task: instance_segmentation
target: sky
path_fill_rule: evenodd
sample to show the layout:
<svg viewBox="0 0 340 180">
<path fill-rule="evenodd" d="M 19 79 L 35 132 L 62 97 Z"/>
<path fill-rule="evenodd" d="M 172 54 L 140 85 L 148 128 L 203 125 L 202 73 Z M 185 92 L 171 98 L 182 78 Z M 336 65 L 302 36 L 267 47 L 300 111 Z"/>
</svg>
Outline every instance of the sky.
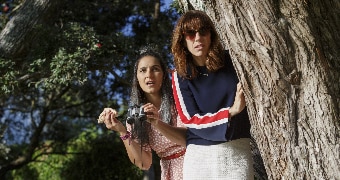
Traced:
<svg viewBox="0 0 340 180">
<path fill-rule="evenodd" d="M 162 0 L 160 1 L 166 5 L 162 6 L 161 7 L 161 11 L 165 10 L 163 9 L 168 9 L 173 1 L 174 0 Z M 132 29 L 131 25 L 126 25 L 122 30 L 123 33 L 128 36 L 131 35 Z M 132 17 L 129 18 L 136 18 L 132 16 Z"/>
<path fill-rule="evenodd" d="M 167 7 L 168 8 L 172 2 L 174 0 L 164 0 L 166 8 Z"/>
</svg>

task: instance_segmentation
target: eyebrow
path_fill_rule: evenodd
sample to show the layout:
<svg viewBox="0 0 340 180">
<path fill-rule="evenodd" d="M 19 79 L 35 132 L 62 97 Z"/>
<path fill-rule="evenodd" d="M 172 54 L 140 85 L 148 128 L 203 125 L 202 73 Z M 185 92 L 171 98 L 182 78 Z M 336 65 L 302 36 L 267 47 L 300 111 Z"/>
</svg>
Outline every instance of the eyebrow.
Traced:
<svg viewBox="0 0 340 180">
<path fill-rule="evenodd" d="M 157 67 L 161 68 L 161 65 L 157 64 L 153 65 L 149 67 Z M 146 68 L 146 66 L 143 66 L 138 69 L 145 68 Z"/>
</svg>

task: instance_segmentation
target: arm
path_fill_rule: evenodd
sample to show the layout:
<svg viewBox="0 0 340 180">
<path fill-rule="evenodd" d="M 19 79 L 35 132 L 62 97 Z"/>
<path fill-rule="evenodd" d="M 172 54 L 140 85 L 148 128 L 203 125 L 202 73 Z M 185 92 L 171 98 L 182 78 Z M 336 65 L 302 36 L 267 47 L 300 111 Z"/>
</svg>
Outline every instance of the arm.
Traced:
<svg viewBox="0 0 340 180">
<path fill-rule="evenodd" d="M 150 168 L 152 161 L 152 155 L 151 151 L 146 151 L 142 149 L 141 150 L 140 144 L 135 141 L 131 140 L 131 136 L 125 140 L 123 140 L 123 142 L 130 160 L 130 161 L 138 167 L 143 170 L 147 170 Z M 111 130 L 118 132 L 120 136 L 124 136 L 128 133 L 125 127 L 120 121 L 116 119 L 117 113 L 114 109 L 109 108 L 105 108 L 103 112 L 101 114 L 98 120 L 99 123 L 105 123 L 106 127 Z"/>
<path fill-rule="evenodd" d="M 175 102 L 178 114 L 185 125 L 190 128 L 190 132 L 204 139 L 214 141 L 227 141 L 225 134 L 227 132 L 229 125 L 230 117 L 239 113 L 241 109 L 243 109 L 241 101 L 237 100 L 235 104 L 234 99 L 237 88 L 237 78 L 231 73 L 227 71 L 221 71 L 221 74 L 214 74 L 214 77 L 209 76 L 209 78 L 217 79 L 219 83 L 216 84 L 231 83 L 227 86 L 219 86 L 214 83 L 207 83 L 213 81 L 204 81 L 204 83 L 209 85 L 207 89 L 207 85 L 201 86 L 202 82 L 196 82 L 178 77 L 176 72 L 173 73 L 172 83 Z M 207 96 L 205 92 L 210 92 L 212 96 Z M 241 97 L 239 89 L 237 96 Z M 214 91 L 214 89 L 218 89 L 221 91 Z M 212 102 L 207 107 L 208 102 Z M 230 109 L 233 104 L 236 105 Z M 223 91 L 219 89 L 223 87 Z M 201 93 L 197 91 L 201 89 Z"/>
<path fill-rule="evenodd" d="M 177 144 L 185 147 L 186 145 L 186 133 L 187 129 L 184 127 L 174 127 L 167 124 L 162 121 L 158 120 L 157 123 L 151 123 L 152 125 L 166 137 L 171 141 Z"/>
<path fill-rule="evenodd" d="M 143 106 L 145 112 L 147 112 L 147 117 L 149 122 L 163 135 L 171 141 L 177 144 L 185 147 L 186 145 L 186 133 L 187 129 L 184 127 L 178 127 L 172 126 L 160 120 L 158 111 L 156 107 L 152 104 L 150 103 L 148 103 Z"/>
<path fill-rule="evenodd" d="M 198 107 L 197 100 L 189 86 L 189 80 L 178 77 L 176 71 L 173 74 L 172 82 L 174 98 L 176 106 L 177 111 L 180 118 L 185 125 L 190 128 L 199 129 L 207 128 L 227 123 L 229 116 L 229 107 L 225 107 L 213 110 L 213 112 L 209 111 L 205 112 Z M 201 105 L 203 102 L 201 99 Z M 208 99 L 208 101 L 212 99 Z M 208 87 L 203 87 L 206 88 Z"/>
</svg>

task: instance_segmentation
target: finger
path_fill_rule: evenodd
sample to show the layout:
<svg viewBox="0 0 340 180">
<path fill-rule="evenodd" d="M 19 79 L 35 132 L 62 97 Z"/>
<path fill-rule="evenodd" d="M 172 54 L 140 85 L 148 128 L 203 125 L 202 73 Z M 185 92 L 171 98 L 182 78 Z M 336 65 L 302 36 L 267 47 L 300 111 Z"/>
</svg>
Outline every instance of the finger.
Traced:
<svg viewBox="0 0 340 180">
<path fill-rule="evenodd" d="M 110 113 L 117 114 L 117 111 L 114 109 L 110 108 Z"/>
<path fill-rule="evenodd" d="M 118 114 L 116 110 L 111 108 L 104 108 L 104 111 L 102 111 L 106 114 L 115 114 L 115 116 Z"/>
<path fill-rule="evenodd" d="M 152 104 L 148 103 L 142 106 L 142 107 L 145 113 L 146 112 L 150 112 L 152 108 Z"/>
<path fill-rule="evenodd" d="M 108 113 L 104 118 L 104 122 L 106 125 L 110 124 L 110 121 Z"/>
<path fill-rule="evenodd" d="M 149 112 L 147 116 L 148 118 L 157 119 L 159 118 L 159 114 L 158 111 L 151 111 L 153 112 Z"/>
<path fill-rule="evenodd" d="M 111 119 L 111 115 L 112 114 L 106 113 L 104 118 L 105 120 L 104 119 L 105 124 L 110 124 L 108 125 L 112 124 Z"/>
<path fill-rule="evenodd" d="M 97 120 L 99 124 L 100 123 L 103 123 L 104 121 L 104 113 L 102 112 L 99 116 Z"/>
<path fill-rule="evenodd" d="M 110 112 L 111 108 L 104 108 L 103 112 L 107 113 Z"/>
<path fill-rule="evenodd" d="M 237 90 L 239 91 L 241 88 L 242 87 L 240 82 L 238 83 L 237 84 Z"/>
<path fill-rule="evenodd" d="M 151 109 L 153 105 L 150 103 L 148 103 L 142 106 L 143 109 L 144 107 L 144 111 L 150 111 L 150 109 Z"/>
<path fill-rule="evenodd" d="M 139 108 L 142 108 L 145 112 L 146 109 L 150 104 L 151 103 L 148 103 L 143 105 Z"/>
<path fill-rule="evenodd" d="M 110 119 L 112 124 L 118 123 L 117 122 L 117 118 L 116 120 L 115 114 L 110 114 Z"/>
<path fill-rule="evenodd" d="M 154 104 L 151 103 L 147 103 L 142 106 L 143 107 L 149 106 Z"/>
</svg>

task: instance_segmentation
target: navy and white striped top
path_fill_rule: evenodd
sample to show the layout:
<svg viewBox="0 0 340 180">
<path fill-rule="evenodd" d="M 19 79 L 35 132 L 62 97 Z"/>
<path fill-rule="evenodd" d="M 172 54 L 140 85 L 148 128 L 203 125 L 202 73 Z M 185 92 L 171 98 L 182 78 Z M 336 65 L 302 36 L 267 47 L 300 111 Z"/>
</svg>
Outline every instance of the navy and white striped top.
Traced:
<svg viewBox="0 0 340 180">
<path fill-rule="evenodd" d="M 233 117 L 231 122 L 229 115 L 229 109 L 233 104 L 236 92 L 238 80 L 237 75 L 234 68 L 228 51 L 226 51 L 225 66 L 216 72 L 207 73 L 208 72 L 205 66 L 196 66 L 199 73 L 197 77 L 191 80 L 179 77 L 176 71 L 173 72 L 172 81 L 173 91 L 177 110 L 180 118 L 188 129 L 187 134 L 187 144 L 210 145 L 216 144 L 240 138 L 250 138 L 250 127 L 249 118 L 246 109 L 239 114 Z"/>
</svg>

